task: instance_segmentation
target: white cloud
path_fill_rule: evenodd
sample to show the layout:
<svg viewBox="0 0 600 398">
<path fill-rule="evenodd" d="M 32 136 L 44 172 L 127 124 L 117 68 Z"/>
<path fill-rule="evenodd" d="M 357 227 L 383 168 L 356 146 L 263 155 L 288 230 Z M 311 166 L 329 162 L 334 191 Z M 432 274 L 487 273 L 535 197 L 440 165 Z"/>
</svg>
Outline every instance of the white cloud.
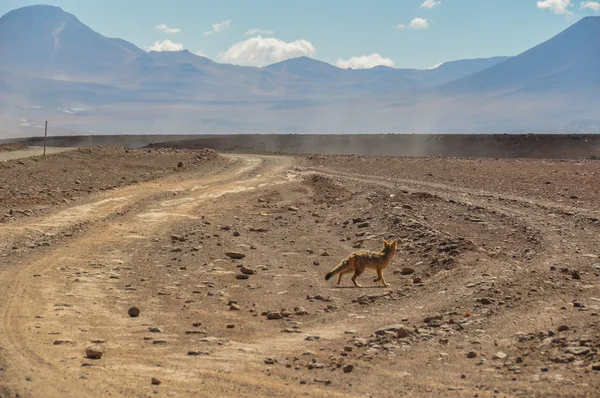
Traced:
<svg viewBox="0 0 600 398">
<path fill-rule="evenodd" d="M 404 29 L 405 27 L 405 25 L 404 24 L 400 24 L 396 26 L 396 29 Z"/>
<path fill-rule="evenodd" d="M 193 54 L 200 56 L 205 57 L 206 57 L 206 55 L 202 50 L 198 50 L 198 51 Z"/>
<path fill-rule="evenodd" d="M 172 41 L 167 39 L 161 42 L 157 41 L 153 44 L 155 45 L 145 47 L 146 51 L 155 51 L 159 52 L 164 51 L 182 51 L 184 48 L 182 44 L 172 42 Z"/>
<path fill-rule="evenodd" d="M 429 25 L 427 19 L 421 18 L 415 18 L 410 22 L 411 23 L 407 26 L 412 29 L 427 29 Z"/>
<path fill-rule="evenodd" d="M 583 9 L 587 8 L 597 12 L 600 11 L 600 2 L 596 1 L 583 1 L 581 4 L 581 9 Z"/>
<path fill-rule="evenodd" d="M 555 14 L 560 15 L 568 15 L 572 13 L 568 8 L 574 6 L 571 0 L 541 0 L 537 2 L 537 7 L 541 9 L 546 9 L 551 11 Z"/>
<path fill-rule="evenodd" d="M 275 32 L 271 30 L 257 29 L 251 29 L 246 32 L 245 31 L 245 36 L 254 36 L 258 34 L 271 35 L 275 34 L 273 33 Z"/>
<path fill-rule="evenodd" d="M 177 28 L 171 28 L 166 25 L 166 24 L 156 25 L 155 29 L 162 31 L 163 31 L 168 34 L 176 34 L 181 32 L 181 29 Z"/>
<path fill-rule="evenodd" d="M 227 21 L 220 23 L 216 23 L 212 25 L 212 30 L 205 32 L 204 35 L 211 35 L 222 31 L 230 27 L 231 21 L 232 20 L 227 20 Z"/>
<path fill-rule="evenodd" d="M 420 7 L 423 8 L 428 8 L 430 9 L 438 5 L 441 5 L 441 1 L 431 0 L 425 0 L 421 5 Z"/>
<path fill-rule="evenodd" d="M 372 68 L 376 66 L 383 66 L 394 67 L 395 63 L 392 59 L 383 57 L 377 53 L 373 53 L 375 54 L 353 57 L 347 60 L 338 59 L 336 66 L 345 69 L 349 68 L 356 69 L 368 69 Z"/>
<path fill-rule="evenodd" d="M 222 62 L 226 62 L 240 65 L 263 66 L 292 58 L 303 56 L 312 57 L 316 51 L 312 43 L 306 40 L 298 40 L 291 42 L 286 42 L 276 38 L 264 38 L 260 35 L 234 44 L 226 51 L 219 54 L 218 59 Z"/>
</svg>

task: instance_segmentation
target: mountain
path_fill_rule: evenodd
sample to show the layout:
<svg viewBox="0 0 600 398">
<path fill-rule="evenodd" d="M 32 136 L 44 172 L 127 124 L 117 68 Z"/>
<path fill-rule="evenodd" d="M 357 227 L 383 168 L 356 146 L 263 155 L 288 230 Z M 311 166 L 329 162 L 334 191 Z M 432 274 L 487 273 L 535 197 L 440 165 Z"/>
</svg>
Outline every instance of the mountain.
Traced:
<svg viewBox="0 0 600 398">
<path fill-rule="evenodd" d="M 2 62 L 0 68 L 34 75 L 39 77 L 58 78 L 93 78 L 142 53 L 144 51 L 120 39 L 112 39 L 104 37 L 83 24 L 74 15 L 64 12 L 60 7 L 46 6 L 30 6 L 11 11 L 0 18 L 0 58 Z"/>
<path fill-rule="evenodd" d="M 0 18 L 0 129 L 21 134 L 31 132 L 30 127 L 19 127 L 25 119 L 28 125 L 41 125 L 37 119 L 52 121 L 53 131 L 154 132 L 205 133 L 254 132 L 474 132 L 599 130 L 600 120 L 596 110 L 600 103 L 600 17 L 583 19 L 549 40 L 517 56 L 451 61 L 430 69 L 399 69 L 382 66 L 362 70 L 344 69 L 307 57 L 290 59 L 260 68 L 218 63 L 187 51 L 169 52 L 147 52 L 122 39 L 104 37 L 58 7 L 32 6 L 11 11 Z"/>
<path fill-rule="evenodd" d="M 462 93 L 508 94 L 517 91 L 523 93 L 550 92 L 566 94 L 579 93 L 583 90 L 596 94 L 600 92 L 600 33 L 600 17 L 586 17 L 547 41 L 505 61 L 481 71 L 446 84 L 441 87 L 442 92 L 452 95 Z"/>
</svg>

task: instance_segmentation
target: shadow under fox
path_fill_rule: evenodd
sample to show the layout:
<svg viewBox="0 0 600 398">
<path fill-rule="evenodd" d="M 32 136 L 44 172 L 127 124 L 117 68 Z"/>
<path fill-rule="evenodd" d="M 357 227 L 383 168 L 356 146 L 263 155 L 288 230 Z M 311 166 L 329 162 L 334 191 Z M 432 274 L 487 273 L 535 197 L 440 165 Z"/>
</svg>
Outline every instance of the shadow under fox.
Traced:
<svg viewBox="0 0 600 398">
<path fill-rule="evenodd" d="M 374 269 L 377 273 L 377 277 L 374 282 L 380 281 L 384 286 L 390 286 L 386 282 L 383 275 L 383 270 L 388 267 L 396 252 L 397 248 L 397 240 L 390 241 L 384 240 L 384 247 L 382 251 L 378 252 L 363 250 L 352 253 L 326 275 L 324 280 L 328 280 L 336 274 L 339 274 L 337 285 L 340 284 L 343 274 L 353 272 L 355 272 L 351 279 L 355 286 L 360 287 L 356 280 L 366 269 Z"/>
</svg>

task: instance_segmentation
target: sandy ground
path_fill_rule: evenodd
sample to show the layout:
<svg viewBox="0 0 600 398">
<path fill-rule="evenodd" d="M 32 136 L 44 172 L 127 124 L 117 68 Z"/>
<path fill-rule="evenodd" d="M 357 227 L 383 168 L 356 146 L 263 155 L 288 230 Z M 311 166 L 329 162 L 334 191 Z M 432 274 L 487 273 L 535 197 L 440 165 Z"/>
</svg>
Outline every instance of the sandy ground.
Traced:
<svg viewBox="0 0 600 398">
<path fill-rule="evenodd" d="M 600 162 L 397 158 L 349 156 L 279 156 L 231 154 L 213 157 L 184 170 L 172 166 L 136 182 L 132 171 L 127 184 L 83 193 L 74 201 L 48 202 L 43 212 L 20 217 L 5 217 L 0 234 L 0 396 L 41 397 L 125 396 L 130 397 L 175 396 L 514 397 L 595 397 L 600 395 L 600 287 L 599 205 Z M 359 280 L 364 288 L 354 288 L 347 276 L 339 287 L 323 276 L 344 257 L 356 249 L 381 249 L 383 239 L 398 239 L 400 249 L 385 276 L 391 287 L 383 288 L 373 281 L 375 273 L 368 270 Z M 71 192 L 52 167 L 46 167 L 48 188 Z M 90 156 L 96 171 L 115 163 L 114 152 Z M 121 158 L 143 162 L 141 153 L 122 153 Z M 172 162 L 197 152 L 168 153 Z M 106 171 L 100 186 L 120 178 Z M 162 157 L 148 155 L 146 162 L 157 165 Z M 133 305 L 141 311 L 137 318 L 127 315 Z M 17 169 L 25 177 L 33 164 Z M 89 358 L 100 351 L 101 359 Z"/>
</svg>

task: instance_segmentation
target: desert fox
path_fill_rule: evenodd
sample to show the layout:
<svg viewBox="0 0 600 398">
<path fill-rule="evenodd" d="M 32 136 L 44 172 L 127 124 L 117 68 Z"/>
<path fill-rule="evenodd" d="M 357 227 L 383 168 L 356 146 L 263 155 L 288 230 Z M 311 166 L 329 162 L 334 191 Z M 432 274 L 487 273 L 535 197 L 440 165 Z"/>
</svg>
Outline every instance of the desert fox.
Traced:
<svg viewBox="0 0 600 398">
<path fill-rule="evenodd" d="M 325 280 L 329 280 L 334 274 L 339 274 L 337 283 L 340 284 L 343 273 L 355 272 L 351 279 L 355 286 L 360 287 L 356 280 L 367 268 L 376 270 L 378 276 L 373 282 L 381 281 L 384 286 L 390 286 L 386 282 L 383 276 L 383 270 L 388 267 L 397 250 L 397 240 L 390 241 L 384 240 L 384 247 L 382 251 L 376 252 L 365 250 L 358 251 L 351 254 L 333 269 L 325 276 Z"/>
</svg>

